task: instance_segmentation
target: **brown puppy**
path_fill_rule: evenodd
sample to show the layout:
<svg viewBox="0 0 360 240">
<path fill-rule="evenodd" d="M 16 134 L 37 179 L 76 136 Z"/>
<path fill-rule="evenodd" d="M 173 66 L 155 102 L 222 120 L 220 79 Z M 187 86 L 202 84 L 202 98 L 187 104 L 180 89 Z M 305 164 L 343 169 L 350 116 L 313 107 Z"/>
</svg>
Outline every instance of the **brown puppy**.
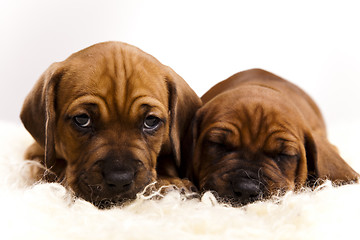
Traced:
<svg viewBox="0 0 360 240">
<path fill-rule="evenodd" d="M 357 179 L 359 175 L 341 158 L 334 147 L 327 140 L 324 121 L 317 106 L 307 94 L 293 84 L 271 73 L 258 69 L 254 69 L 238 73 L 211 88 L 202 98 L 203 106 L 197 111 L 189 141 L 192 141 L 192 149 L 183 152 L 192 154 L 183 165 L 187 176 L 192 179 L 200 190 L 215 190 L 219 196 L 230 199 L 237 204 L 244 204 L 282 190 L 295 190 L 309 182 L 319 178 L 345 182 Z"/>
<path fill-rule="evenodd" d="M 45 174 L 48 181 L 59 181 L 68 186 L 79 196 L 98 205 L 104 202 L 118 202 L 128 199 L 132 199 L 150 183 L 157 181 L 161 184 L 175 184 L 181 187 L 191 187 L 190 182 L 178 180 L 177 169 L 180 163 L 180 151 L 183 135 L 201 101 L 185 81 L 170 68 L 163 65 L 153 57 L 133 46 L 118 42 L 108 42 L 95 45 L 74 54 L 64 61 L 51 65 L 40 78 L 24 102 L 21 118 L 26 128 L 37 142 L 27 150 L 26 158 L 40 161 L 47 169 Z M 42 177 L 45 171 L 37 171 L 38 177 Z"/>
</svg>

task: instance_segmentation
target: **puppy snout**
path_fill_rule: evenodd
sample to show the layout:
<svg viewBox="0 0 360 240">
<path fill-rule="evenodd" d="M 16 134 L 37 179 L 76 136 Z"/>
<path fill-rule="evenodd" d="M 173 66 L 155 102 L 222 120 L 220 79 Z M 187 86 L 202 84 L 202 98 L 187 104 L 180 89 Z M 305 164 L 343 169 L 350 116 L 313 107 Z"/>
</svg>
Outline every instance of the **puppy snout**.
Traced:
<svg viewBox="0 0 360 240">
<path fill-rule="evenodd" d="M 111 155 L 103 160 L 99 161 L 99 165 L 102 171 L 102 175 L 104 187 L 112 194 L 124 193 L 131 189 L 135 182 L 136 174 L 138 170 L 136 163 L 139 161 L 129 154 L 124 154 L 124 155 L 115 157 Z"/>
<path fill-rule="evenodd" d="M 110 189 L 120 190 L 120 191 L 131 185 L 134 180 L 134 173 L 133 171 L 119 170 L 114 170 L 103 174 L 106 183 Z"/>
<path fill-rule="evenodd" d="M 233 189 L 234 197 L 237 198 L 240 202 L 244 203 L 248 203 L 254 201 L 260 197 L 262 191 L 261 190 L 258 182 L 254 180 L 245 178 L 234 178 L 231 183 L 232 191 Z"/>
<path fill-rule="evenodd" d="M 114 170 L 107 171 L 103 173 L 105 182 L 109 188 L 110 189 L 117 192 L 123 191 L 130 187 L 134 180 L 134 172 L 130 170 L 118 170 L 114 169 Z"/>
</svg>

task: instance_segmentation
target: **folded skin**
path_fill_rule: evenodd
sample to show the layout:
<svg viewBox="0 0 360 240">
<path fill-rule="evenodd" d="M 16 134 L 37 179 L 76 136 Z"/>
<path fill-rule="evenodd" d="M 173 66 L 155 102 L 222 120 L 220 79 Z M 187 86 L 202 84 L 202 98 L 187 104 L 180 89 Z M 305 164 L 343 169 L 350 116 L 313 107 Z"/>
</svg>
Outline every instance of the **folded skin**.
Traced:
<svg viewBox="0 0 360 240">
<path fill-rule="evenodd" d="M 238 73 L 216 85 L 202 96 L 203 106 L 197 111 L 191 128 L 188 133 L 187 140 L 189 148 L 183 151 L 188 154 L 182 166 L 184 176 L 189 177 L 200 190 L 213 190 L 221 198 L 231 202 L 235 205 L 242 205 L 259 199 L 290 190 L 296 190 L 308 184 L 312 184 L 320 179 L 328 179 L 338 183 L 345 183 L 357 180 L 359 176 L 340 156 L 333 145 L 327 140 L 325 125 L 320 111 L 312 99 L 302 90 L 293 84 L 269 72 L 259 69 L 254 69 Z"/>
<path fill-rule="evenodd" d="M 25 100 L 21 114 L 22 123 L 35 139 L 35 143 L 27 149 L 26 158 L 39 161 L 44 167 L 36 170 L 33 174 L 36 178 L 60 182 L 71 189 L 78 196 L 99 206 L 103 203 L 117 203 L 132 199 L 149 184 L 156 181 L 158 189 L 161 185 L 174 184 L 181 188 L 192 189 L 192 183 L 177 176 L 181 157 L 180 150 L 184 134 L 195 112 L 201 106 L 201 101 L 185 81 L 170 68 L 162 64 L 150 55 L 133 46 L 119 42 L 106 42 L 97 44 L 73 54 L 64 61 L 52 64 L 42 75 Z"/>
</svg>

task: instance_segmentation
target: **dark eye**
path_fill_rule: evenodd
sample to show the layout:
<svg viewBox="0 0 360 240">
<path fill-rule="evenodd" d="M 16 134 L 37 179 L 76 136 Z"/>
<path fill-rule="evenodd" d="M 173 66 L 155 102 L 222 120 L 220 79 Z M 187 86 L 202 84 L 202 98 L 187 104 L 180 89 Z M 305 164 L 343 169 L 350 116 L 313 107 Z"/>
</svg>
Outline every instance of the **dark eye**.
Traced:
<svg viewBox="0 0 360 240">
<path fill-rule="evenodd" d="M 161 121 L 158 117 L 151 115 L 150 115 L 146 117 L 143 124 L 143 127 L 145 131 L 151 131 L 156 130 L 158 126 L 159 126 Z"/>
<path fill-rule="evenodd" d="M 82 128 L 87 128 L 91 126 L 91 121 L 90 117 L 86 114 L 80 114 L 82 115 L 78 115 L 73 118 L 73 120 L 77 126 L 81 127 Z"/>
</svg>

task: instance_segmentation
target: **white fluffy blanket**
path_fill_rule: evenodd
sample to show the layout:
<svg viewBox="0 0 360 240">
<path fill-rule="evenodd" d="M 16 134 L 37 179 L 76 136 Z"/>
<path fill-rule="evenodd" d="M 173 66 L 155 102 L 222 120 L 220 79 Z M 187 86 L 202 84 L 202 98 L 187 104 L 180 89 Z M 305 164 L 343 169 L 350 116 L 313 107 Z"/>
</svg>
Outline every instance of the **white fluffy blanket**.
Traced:
<svg viewBox="0 0 360 240">
<path fill-rule="evenodd" d="M 201 199 L 186 200 L 176 191 L 172 192 L 160 200 L 148 200 L 143 196 L 139 196 L 137 200 L 128 206 L 104 210 L 99 210 L 89 203 L 79 199 L 73 199 L 63 186 L 57 184 L 39 183 L 33 184 L 27 177 L 29 163 L 21 159 L 26 147 L 32 142 L 31 138 L 23 128 L 19 125 L 0 122 L 0 216 L 0 239 L 88 239 L 154 239 L 158 240 L 165 239 L 278 239 L 342 239 L 359 238 L 360 216 L 360 184 L 356 184 L 339 187 L 332 187 L 330 183 L 325 184 L 315 191 L 306 190 L 302 193 L 289 193 L 284 196 L 263 202 L 259 202 L 240 208 L 233 208 L 217 203 L 213 196 L 209 193 L 204 194 Z M 347 156 L 357 156 L 359 147 L 358 142 L 352 142 L 352 148 L 346 149 L 356 149 L 351 154 L 348 150 Z M 354 161 L 349 161 L 354 168 L 359 171 Z"/>
</svg>

